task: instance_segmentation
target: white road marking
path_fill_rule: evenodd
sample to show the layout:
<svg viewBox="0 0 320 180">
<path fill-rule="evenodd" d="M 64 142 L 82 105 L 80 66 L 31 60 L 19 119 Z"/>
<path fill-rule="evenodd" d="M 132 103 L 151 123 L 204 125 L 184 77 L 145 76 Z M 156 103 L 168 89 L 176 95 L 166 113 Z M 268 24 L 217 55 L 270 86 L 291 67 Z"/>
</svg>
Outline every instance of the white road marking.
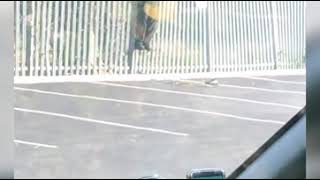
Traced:
<svg viewBox="0 0 320 180">
<path fill-rule="evenodd" d="M 258 70 L 260 71 L 240 72 L 222 72 L 216 73 L 218 72 L 210 73 L 187 73 L 179 74 L 175 73 L 169 74 L 139 74 L 113 75 L 103 76 L 99 75 L 79 76 L 76 75 L 66 76 L 34 77 L 22 76 L 14 77 L 14 84 L 25 84 L 48 83 L 52 83 L 75 82 L 86 82 L 107 81 L 111 81 L 115 82 L 122 81 L 138 81 L 161 80 L 176 80 L 198 78 L 206 79 L 209 78 L 235 78 L 245 76 L 272 76 L 305 75 L 307 71 L 303 70 L 281 70 L 269 71 L 271 70 L 264 71 Z"/>
<path fill-rule="evenodd" d="M 246 76 L 242 77 L 239 78 L 243 78 L 256 80 L 260 80 L 273 82 L 287 84 L 302 85 L 306 85 L 306 83 L 305 82 L 289 81 L 274 79 L 270 78 L 256 77 L 249 76 Z"/>
<path fill-rule="evenodd" d="M 17 144 L 20 144 L 34 146 L 36 148 L 41 147 L 45 148 L 58 149 L 58 146 L 53 145 L 43 144 L 31 142 L 19 140 L 15 140 L 13 141 Z"/>
<path fill-rule="evenodd" d="M 153 88 L 137 86 L 127 85 L 114 83 L 106 82 L 93 82 L 90 84 L 96 84 L 109 86 L 126 88 L 151 91 L 167 93 L 185 95 L 195 96 L 197 97 L 212 98 L 226 100 L 242 102 L 251 103 L 257 104 L 274 106 L 281 107 L 290 108 L 299 110 L 303 108 L 302 107 L 285 104 L 268 102 L 259 101 L 247 99 L 230 97 L 222 96 L 211 95 L 205 94 L 201 94 L 190 92 L 183 91 L 169 90 L 165 89 Z"/>
<path fill-rule="evenodd" d="M 88 118 L 63 114 L 50 112 L 36 110 L 20 108 L 13 108 L 17 111 L 31 113 L 36 114 L 40 114 L 44 115 L 53 116 L 70 119 L 80 121 L 94 123 L 106 125 L 111 126 L 126 128 L 146 131 L 159 133 L 172 135 L 179 136 L 189 136 L 189 134 L 183 133 L 175 132 L 164 130 L 152 128 L 143 127 L 130 125 L 118 123 L 110 122 L 99 120 Z"/>
<path fill-rule="evenodd" d="M 249 89 L 259 91 L 268 92 L 277 93 L 281 93 L 294 94 L 301 95 L 305 96 L 306 94 L 305 92 L 297 91 L 281 90 L 277 90 L 262 88 L 253 87 L 245 86 L 227 85 L 229 84 L 220 84 L 219 86 L 223 87 L 232 88 L 245 89 Z"/>
<path fill-rule="evenodd" d="M 286 123 L 277 120 L 273 120 L 261 119 L 255 118 L 245 117 L 234 115 L 216 112 L 207 111 L 181 107 L 172 106 L 168 105 L 156 104 L 144 102 L 136 101 L 121 100 L 119 99 L 105 98 L 92 96 L 82 95 L 78 95 L 63 93 L 48 91 L 38 90 L 34 89 L 20 88 L 15 87 L 16 90 L 33 92 L 36 93 L 46 94 L 55 95 L 67 97 L 71 97 L 78 98 L 96 100 L 103 101 L 107 101 L 119 103 L 131 104 L 136 105 L 140 105 L 152 107 L 169 109 L 196 113 L 206 114 L 210 115 L 226 117 L 240 120 L 245 121 L 247 121 L 259 123 L 263 123 L 278 124 L 283 125 Z"/>
<path fill-rule="evenodd" d="M 234 88 L 241 89 L 246 89 L 260 91 L 264 92 L 277 93 L 291 94 L 304 95 L 305 97 L 306 93 L 305 92 L 299 91 L 280 90 L 269 89 L 265 88 L 260 88 L 248 86 L 231 85 L 227 84 L 219 84 L 218 87 Z M 180 80 L 177 82 L 182 82 L 189 83 L 198 84 L 210 87 L 213 87 L 210 85 L 208 85 L 203 82 L 193 81 L 195 80 Z"/>
</svg>

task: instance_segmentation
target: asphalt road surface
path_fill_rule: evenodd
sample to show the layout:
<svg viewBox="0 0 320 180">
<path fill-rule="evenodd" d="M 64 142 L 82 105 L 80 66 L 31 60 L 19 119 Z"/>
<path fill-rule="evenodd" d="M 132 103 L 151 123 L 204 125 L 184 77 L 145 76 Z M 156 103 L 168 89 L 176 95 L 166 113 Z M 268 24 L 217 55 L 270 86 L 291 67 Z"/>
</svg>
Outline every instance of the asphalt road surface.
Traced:
<svg viewBox="0 0 320 180">
<path fill-rule="evenodd" d="M 207 79 L 179 81 L 116 82 L 78 83 L 55 83 L 24 85 L 15 85 L 16 100 L 15 105 L 15 137 L 16 141 L 15 168 L 15 178 L 137 178 L 148 175 L 157 174 L 167 178 L 184 178 L 189 169 L 198 168 L 221 168 L 229 174 L 256 150 L 305 105 L 305 76 L 276 76 L 271 77 L 225 78 L 218 79 L 218 84 Z"/>
</svg>

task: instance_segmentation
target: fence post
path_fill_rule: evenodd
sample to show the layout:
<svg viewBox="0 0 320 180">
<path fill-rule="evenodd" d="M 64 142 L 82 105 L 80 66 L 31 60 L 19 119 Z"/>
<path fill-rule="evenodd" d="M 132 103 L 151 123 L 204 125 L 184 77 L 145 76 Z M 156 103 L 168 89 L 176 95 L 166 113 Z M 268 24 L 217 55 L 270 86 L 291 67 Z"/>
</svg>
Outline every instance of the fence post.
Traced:
<svg viewBox="0 0 320 180">
<path fill-rule="evenodd" d="M 136 1 L 133 1 L 131 7 L 130 29 L 129 44 L 127 52 L 128 59 L 129 73 L 130 74 L 134 73 L 133 72 L 133 59 L 134 47 L 135 39 L 134 32 L 136 24 L 136 19 L 137 13 L 136 9 L 137 4 Z"/>
<path fill-rule="evenodd" d="M 274 69 L 277 69 L 278 67 L 277 63 L 278 63 L 279 58 L 278 54 L 279 46 L 279 34 L 278 23 L 277 18 L 278 20 L 278 15 L 276 10 L 277 8 L 275 2 L 271 1 L 270 2 L 269 1 L 270 5 L 271 18 L 273 34 L 273 41 L 274 63 Z"/>
<path fill-rule="evenodd" d="M 210 42 L 211 38 L 211 30 L 209 25 L 211 20 L 213 19 L 209 19 L 209 7 L 210 9 L 209 3 L 211 3 L 211 1 L 206 2 L 208 3 L 206 8 L 205 9 L 205 17 L 206 21 L 205 26 L 207 32 L 205 33 L 207 33 L 206 48 L 207 46 L 206 51 L 207 56 L 206 57 L 207 67 L 206 71 L 209 72 L 210 72 L 212 64 L 211 63 L 211 52 L 210 54 L 211 46 L 212 42 Z"/>
</svg>

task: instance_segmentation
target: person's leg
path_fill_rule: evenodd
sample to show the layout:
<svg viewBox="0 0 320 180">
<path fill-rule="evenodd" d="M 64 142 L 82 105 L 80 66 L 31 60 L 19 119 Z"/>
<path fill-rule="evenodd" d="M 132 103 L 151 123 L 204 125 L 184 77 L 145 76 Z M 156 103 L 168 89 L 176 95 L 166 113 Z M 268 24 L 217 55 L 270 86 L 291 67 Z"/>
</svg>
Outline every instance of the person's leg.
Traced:
<svg viewBox="0 0 320 180">
<path fill-rule="evenodd" d="M 144 45 L 146 49 L 147 50 L 151 50 L 150 43 L 157 29 L 158 25 L 158 21 L 155 20 L 149 17 L 148 16 L 147 25 L 146 31 L 144 39 Z"/>
<path fill-rule="evenodd" d="M 135 49 L 144 50 L 145 48 L 143 42 L 145 37 L 147 26 L 147 17 L 143 11 L 144 10 L 138 9 L 137 20 L 136 19 L 135 36 Z"/>
</svg>

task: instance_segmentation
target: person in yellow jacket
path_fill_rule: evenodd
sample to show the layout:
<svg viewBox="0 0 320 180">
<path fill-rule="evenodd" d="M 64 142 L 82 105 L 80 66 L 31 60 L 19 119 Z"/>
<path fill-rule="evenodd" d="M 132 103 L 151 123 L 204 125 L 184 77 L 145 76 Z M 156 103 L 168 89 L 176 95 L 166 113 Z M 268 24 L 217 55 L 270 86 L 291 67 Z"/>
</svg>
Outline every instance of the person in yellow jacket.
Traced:
<svg viewBox="0 0 320 180">
<path fill-rule="evenodd" d="M 159 1 L 139 1 L 137 5 L 137 15 L 135 31 L 135 49 L 141 50 L 145 50 L 149 51 L 151 50 L 150 43 L 157 29 L 159 21 Z"/>
</svg>

